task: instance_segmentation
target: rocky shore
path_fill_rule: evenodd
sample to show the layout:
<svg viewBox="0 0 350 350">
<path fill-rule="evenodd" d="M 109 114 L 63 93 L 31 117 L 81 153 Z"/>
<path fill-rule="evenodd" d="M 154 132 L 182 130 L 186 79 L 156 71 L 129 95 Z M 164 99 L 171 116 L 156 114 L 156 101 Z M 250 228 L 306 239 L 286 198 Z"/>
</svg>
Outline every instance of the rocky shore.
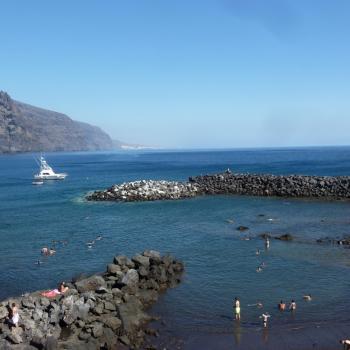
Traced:
<svg viewBox="0 0 350 350">
<path fill-rule="evenodd" d="M 252 174 L 234 174 L 229 171 L 223 172 L 225 173 L 190 177 L 188 182 L 174 182 L 145 180 L 115 185 L 106 190 L 96 191 L 85 198 L 90 201 L 147 201 L 171 199 L 180 199 L 194 197 L 200 195 L 229 194 L 260 196 L 268 196 L 306 198 L 341 199 L 350 199 L 350 177 L 346 176 L 339 177 L 321 176 L 284 175 Z"/>
<path fill-rule="evenodd" d="M 171 181 L 163 181 L 144 180 L 125 183 L 119 185 L 115 185 L 103 191 L 96 191 L 86 197 L 89 201 L 123 201 L 127 202 L 134 201 L 170 200 L 193 197 L 197 195 L 198 189 L 196 184 Z"/>
<path fill-rule="evenodd" d="M 70 287 L 65 293 L 52 298 L 45 297 L 39 292 L 28 294 L 0 302 L 0 349 L 43 349 L 47 350 L 60 349 L 72 350 L 99 349 L 138 349 L 143 345 L 145 334 L 158 335 L 155 330 L 147 328 L 147 323 L 153 319 L 144 311 L 157 300 L 160 293 L 170 287 L 174 287 L 179 283 L 184 267 L 182 263 L 170 256 L 161 257 L 160 253 L 152 250 L 136 255 L 131 259 L 124 256 L 115 256 L 112 264 L 108 265 L 105 273 L 66 284 Z M 8 319 L 11 303 L 16 303 L 19 308 L 19 326 L 11 330 Z"/>
</svg>

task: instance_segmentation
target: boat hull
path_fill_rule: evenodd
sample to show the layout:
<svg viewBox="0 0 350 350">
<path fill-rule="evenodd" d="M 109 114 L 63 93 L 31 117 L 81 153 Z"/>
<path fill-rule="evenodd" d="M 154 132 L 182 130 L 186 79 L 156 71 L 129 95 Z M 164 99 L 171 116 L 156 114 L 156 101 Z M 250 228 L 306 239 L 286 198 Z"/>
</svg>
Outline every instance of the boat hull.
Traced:
<svg viewBox="0 0 350 350">
<path fill-rule="evenodd" d="M 34 179 L 39 180 L 64 180 L 67 176 L 67 174 L 63 174 L 47 175 L 39 175 L 39 174 L 34 176 Z"/>
</svg>

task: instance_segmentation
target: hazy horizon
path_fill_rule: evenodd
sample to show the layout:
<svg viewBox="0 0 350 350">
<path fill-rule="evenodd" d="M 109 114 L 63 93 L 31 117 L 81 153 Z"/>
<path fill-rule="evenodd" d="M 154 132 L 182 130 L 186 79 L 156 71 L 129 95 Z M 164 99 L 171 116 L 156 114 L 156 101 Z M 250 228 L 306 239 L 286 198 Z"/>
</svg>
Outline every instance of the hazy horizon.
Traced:
<svg viewBox="0 0 350 350">
<path fill-rule="evenodd" d="M 350 3 L 343 1 L 326 2 L 314 1 L 307 2 L 286 0 L 248 1 L 240 0 L 151 2 L 143 0 L 136 3 L 84 1 L 51 3 L 41 0 L 34 2 L 15 1 L 2 4 L 3 15 L 3 33 L 0 60 L 2 76 L 0 90 L 6 91 L 16 100 L 66 114 L 73 119 L 99 126 L 113 138 L 126 142 L 172 149 L 274 148 L 316 146 L 345 146 L 349 144 L 347 132 L 350 127 L 350 109 L 348 101 L 350 68 L 348 64 L 350 52 L 347 42 L 350 31 L 347 23 Z"/>
</svg>

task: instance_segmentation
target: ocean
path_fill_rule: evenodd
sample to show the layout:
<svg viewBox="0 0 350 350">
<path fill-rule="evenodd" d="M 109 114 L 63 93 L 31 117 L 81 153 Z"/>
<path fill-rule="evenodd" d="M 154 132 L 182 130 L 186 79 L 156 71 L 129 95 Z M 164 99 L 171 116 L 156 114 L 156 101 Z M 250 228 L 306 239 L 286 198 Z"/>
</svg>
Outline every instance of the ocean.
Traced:
<svg viewBox="0 0 350 350">
<path fill-rule="evenodd" d="M 330 147 L 325 148 L 209 150 L 203 151 L 142 151 L 95 153 L 49 153 L 45 155 L 48 162 L 57 172 L 66 172 L 70 175 L 63 181 L 50 181 L 41 186 L 32 186 L 32 178 L 37 169 L 33 154 L 0 155 L 0 299 L 30 291 L 54 288 L 60 280 L 68 280 L 79 275 L 103 271 L 116 254 L 132 255 L 146 249 L 152 249 L 171 254 L 184 261 L 186 270 L 180 285 L 164 294 L 152 311 L 164 318 L 177 334 L 190 334 L 196 332 L 211 334 L 232 333 L 232 300 L 237 296 L 241 301 L 242 316 L 241 327 L 254 330 L 261 326 L 260 315 L 262 310 L 250 305 L 260 302 L 264 304 L 263 311 L 270 312 L 270 327 L 285 329 L 321 323 L 349 322 L 350 290 L 350 249 L 341 246 L 316 244 L 316 240 L 323 237 L 340 238 L 350 233 L 350 202 L 334 202 L 281 198 L 263 198 L 244 196 L 208 196 L 176 201 L 124 203 L 86 202 L 83 197 L 90 191 L 106 188 L 115 183 L 145 179 L 187 180 L 189 176 L 220 172 L 230 168 L 232 172 L 320 175 L 350 175 L 350 147 Z M 265 231 L 277 235 L 288 233 L 294 236 L 294 242 L 271 241 L 270 250 L 264 250 L 264 242 L 258 236 Z M 276 306 L 281 299 L 288 303 L 294 298 L 298 304 L 296 314 L 279 312 Z M 39 255 L 43 246 L 55 246 L 57 252 L 55 256 L 44 258 Z M 90 249 L 85 244 L 99 235 L 104 237 Z M 242 224 L 250 229 L 242 233 L 235 228 Z M 314 297 L 310 303 L 303 300 L 305 293 Z M 267 266 L 258 274 L 256 268 L 263 263 Z M 256 255 L 256 249 L 261 249 L 261 255 Z M 43 263 L 39 265 L 35 264 L 39 258 Z M 54 241 L 67 241 L 65 245 Z"/>
</svg>

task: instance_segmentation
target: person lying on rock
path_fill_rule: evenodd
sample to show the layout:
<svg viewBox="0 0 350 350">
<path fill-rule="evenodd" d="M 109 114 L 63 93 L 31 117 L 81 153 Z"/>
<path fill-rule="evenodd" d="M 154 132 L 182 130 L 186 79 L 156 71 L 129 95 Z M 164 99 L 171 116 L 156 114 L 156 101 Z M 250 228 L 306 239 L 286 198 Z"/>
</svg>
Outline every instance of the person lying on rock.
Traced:
<svg viewBox="0 0 350 350">
<path fill-rule="evenodd" d="M 54 289 L 49 291 L 43 292 L 42 291 L 41 295 L 49 298 L 66 293 L 68 290 L 69 289 L 68 286 L 66 286 L 65 282 L 63 282 L 59 285 L 58 289 Z"/>
</svg>

